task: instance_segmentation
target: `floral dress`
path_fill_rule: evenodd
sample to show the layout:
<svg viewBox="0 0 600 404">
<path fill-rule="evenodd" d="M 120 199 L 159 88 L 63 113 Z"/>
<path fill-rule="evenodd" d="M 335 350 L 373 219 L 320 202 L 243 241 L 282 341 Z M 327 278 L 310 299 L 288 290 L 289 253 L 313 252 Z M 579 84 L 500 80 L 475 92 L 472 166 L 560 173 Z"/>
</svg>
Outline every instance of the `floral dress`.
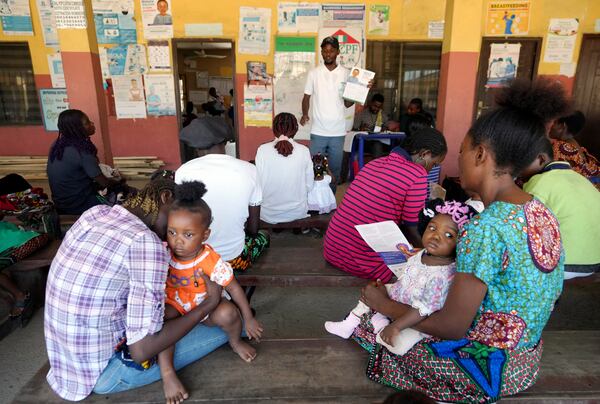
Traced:
<svg viewBox="0 0 600 404">
<path fill-rule="evenodd" d="M 478 403 L 495 402 L 501 397 L 515 394 L 532 386 L 537 379 L 542 351 L 541 333 L 562 290 L 564 257 L 557 220 L 540 201 L 535 199 L 522 205 L 494 202 L 463 228 L 457 249 L 457 272 L 470 273 L 486 284 L 487 293 L 465 338 L 458 340 L 423 339 L 403 356 L 394 355 L 376 343 L 369 314 L 365 315 L 353 337 L 371 353 L 366 374 L 373 380 L 400 390 L 413 389 L 423 392 L 435 400 L 453 402 Z"/>
<path fill-rule="evenodd" d="M 600 177 L 600 163 L 593 155 L 589 153 L 585 147 L 577 146 L 567 142 L 559 140 L 552 140 L 552 144 L 554 156 L 554 160 L 566 161 L 570 164 L 572 169 L 578 173 L 589 179 L 596 177 Z M 594 183 L 595 187 L 600 191 L 600 183 Z"/>
</svg>

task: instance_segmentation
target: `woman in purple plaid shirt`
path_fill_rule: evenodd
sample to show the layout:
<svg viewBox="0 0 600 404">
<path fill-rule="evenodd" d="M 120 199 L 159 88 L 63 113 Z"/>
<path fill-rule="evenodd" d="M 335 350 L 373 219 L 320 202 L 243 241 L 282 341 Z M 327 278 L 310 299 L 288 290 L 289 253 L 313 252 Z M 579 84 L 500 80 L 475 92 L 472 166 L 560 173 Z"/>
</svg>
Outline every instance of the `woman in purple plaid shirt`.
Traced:
<svg viewBox="0 0 600 404">
<path fill-rule="evenodd" d="M 85 398 L 92 392 L 103 394 L 122 391 L 138 387 L 160 380 L 159 366 L 154 359 L 159 352 L 176 343 L 174 365 L 177 370 L 199 359 L 228 341 L 227 336 L 220 328 L 203 326 L 200 321 L 220 303 L 221 288 L 203 275 L 209 297 L 189 314 L 163 323 L 165 288 L 169 256 L 161 240 L 165 238 L 167 213 L 172 200 L 175 184 L 171 179 L 160 178 L 151 182 L 136 196 L 130 199 L 122 206 L 99 205 L 87 210 L 67 233 L 51 266 L 47 283 L 45 313 L 45 335 L 50 365 L 47 380 L 54 391 L 62 398 L 73 401 Z"/>
</svg>

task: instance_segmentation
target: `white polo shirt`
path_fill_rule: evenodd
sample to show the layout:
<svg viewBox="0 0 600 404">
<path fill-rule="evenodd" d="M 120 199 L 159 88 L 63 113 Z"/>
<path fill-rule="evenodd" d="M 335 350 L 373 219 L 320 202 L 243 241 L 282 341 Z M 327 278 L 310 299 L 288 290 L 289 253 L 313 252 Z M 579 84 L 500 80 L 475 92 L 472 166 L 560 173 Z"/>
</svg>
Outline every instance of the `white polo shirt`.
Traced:
<svg viewBox="0 0 600 404">
<path fill-rule="evenodd" d="M 314 171 L 309 148 L 290 139 L 293 146 L 292 154 L 285 157 L 279 154 L 275 148 L 276 140 L 262 145 L 258 149 L 256 156 L 256 164 L 259 180 L 263 194 L 263 200 L 261 206 L 261 220 L 270 223 L 284 223 L 307 217 L 307 197 L 314 181 Z"/>
<path fill-rule="evenodd" d="M 258 180 L 256 167 L 249 163 L 224 154 L 209 154 L 190 161 L 182 165 L 175 173 L 175 182 L 179 184 L 188 181 L 202 181 L 206 186 L 207 192 L 203 198 L 212 210 L 211 234 L 207 242 L 225 260 L 235 259 L 242 252 L 245 241 L 245 224 L 249 214 L 248 206 L 257 206 L 261 204 L 262 198 L 262 192 Z"/>
<path fill-rule="evenodd" d="M 311 133 L 315 135 L 333 137 L 345 135 L 345 107 L 342 95 L 349 73 L 347 69 L 338 64 L 334 70 L 330 71 L 325 65 L 321 65 L 311 70 L 308 75 L 305 87 L 304 93 L 311 96 L 312 110 L 311 123 L 312 121 Z"/>
</svg>

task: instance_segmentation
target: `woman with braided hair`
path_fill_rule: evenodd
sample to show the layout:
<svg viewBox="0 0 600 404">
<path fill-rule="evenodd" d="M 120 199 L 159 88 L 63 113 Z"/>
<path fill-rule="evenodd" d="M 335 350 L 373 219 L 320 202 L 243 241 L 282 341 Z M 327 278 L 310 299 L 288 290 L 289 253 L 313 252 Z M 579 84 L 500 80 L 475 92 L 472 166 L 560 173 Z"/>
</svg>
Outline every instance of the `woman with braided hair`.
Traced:
<svg viewBox="0 0 600 404">
<path fill-rule="evenodd" d="M 273 123 L 274 140 L 259 147 L 256 156 L 256 164 L 263 195 L 260 219 L 269 223 L 284 223 L 303 218 L 308 216 L 307 196 L 313 185 L 314 177 L 312 161 L 309 148 L 292 140 L 298 129 L 298 123 L 296 117 L 289 113 L 280 113 L 274 118 Z"/>
<path fill-rule="evenodd" d="M 74 401 L 83 399 L 91 393 L 106 394 L 135 388 L 160 380 L 160 369 L 155 359 L 159 352 L 175 344 L 174 366 L 177 370 L 199 359 L 227 342 L 227 335 L 219 327 L 208 327 L 199 323 L 220 303 L 221 288 L 204 275 L 200 274 L 206 286 L 207 298 L 185 316 L 164 321 L 165 287 L 168 271 L 169 255 L 161 240 L 165 239 L 168 214 L 177 185 L 170 178 L 160 177 L 151 182 L 135 196 L 127 200 L 123 206 L 98 205 L 87 210 L 66 234 L 49 272 L 46 290 L 45 319 L 45 335 L 50 365 L 47 379 L 52 389 L 63 399 Z"/>
<path fill-rule="evenodd" d="M 91 207 L 96 205 L 109 203 L 103 197 L 98 194 L 98 190 L 106 188 L 110 190 L 119 187 L 124 191 L 129 190 L 122 179 L 107 178 L 102 172 L 98 162 L 97 149 L 90 139 L 95 132 L 95 127 L 86 114 L 79 110 L 69 109 L 60 113 L 58 120 L 59 136 L 50 149 L 47 166 L 47 173 L 53 200 L 60 214 L 80 214 Z"/>
</svg>

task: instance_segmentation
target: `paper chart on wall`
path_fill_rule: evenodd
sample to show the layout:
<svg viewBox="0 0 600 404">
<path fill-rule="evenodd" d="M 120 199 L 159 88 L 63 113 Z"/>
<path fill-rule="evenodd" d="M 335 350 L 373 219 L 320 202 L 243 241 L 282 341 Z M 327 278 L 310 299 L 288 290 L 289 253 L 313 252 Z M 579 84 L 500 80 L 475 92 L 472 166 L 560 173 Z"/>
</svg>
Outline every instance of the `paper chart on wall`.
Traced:
<svg viewBox="0 0 600 404">
<path fill-rule="evenodd" d="M 79 29 L 87 29 L 87 22 L 83 0 L 52 0 L 56 24 L 56 28 Z"/>
<path fill-rule="evenodd" d="M 103 44 L 132 44 L 137 42 L 136 25 L 134 17 L 134 5 L 133 0 L 93 0 L 93 11 L 98 43 Z"/>
<path fill-rule="evenodd" d="M 170 50 L 168 41 L 156 40 L 148 40 L 148 62 L 150 70 L 155 71 L 171 71 Z"/>
<path fill-rule="evenodd" d="M 51 0 L 37 0 L 37 6 L 40 23 L 42 28 L 42 32 L 44 39 L 44 44 L 47 46 L 59 46 L 58 34 L 56 30 L 56 25 L 53 6 Z"/>
<path fill-rule="evenodd" d="M 144 78 L 146 93 L 147 114 L 153 116 L 172 115 L 176 115 L 175 96 L 173 76 L 169 74 L 165 74 L 161 75 L 145 75 Z"/>
<path fill-rule="evenodd" d="M 146 107 L 142 79 L 142 75 L 132 75 L 130 76 L 112 76 L 112 80 L 116 111 L 117 115 L 117 119 L 134 118 L 146 118 Z"/>
<path fill-rule="evenodd" d="M 390 5 L 371 5 L 369 8 L 369 29 L 367 33 L 377 35 L 388 35 L 389 33 Z"/>
<path fill-rule="evenodd" d="M 302 115 L 301 103 L 304 93 L 305 84 L 309 71 L 314 67 L 315 61 L 315 38 L 311 37 L 275 37 L 275 44 L 274 67 L 274 114 L 276 115 L 282 112 L 286 112 L 294 114 L 299 122 Z M 299 126 L 295 139 L 310 139 L 310 125 Z"/>
<path fill-rule="evenodd" d="M 488 64 L 486 88 L 496 88 L 508 86 L 509 82 L 516 78 L 519 61 L 521 43 L 510 44 L 506 43 L 502 44 L 498 43 L 493 43 L 490 47 L 490 55 Z"/>
<path fill-rule="evenodd" d="M 238 52 L 241 54 L 256 54 L 267 55 L 270 51 L 271 10 L 267 8 L 262 8 L 240 7 L 239 34 Z"/>
<path fill-rule="evenodd" d="M 58 131 L 57 123 L 59 114 L 63 111 L 69 109 L 69 106 L 66 89 L 41 89 L 40 92 L 41 107 L 43 115 L 44 125 L 46 131 Z"/>
<path fill-rule="evenodd" d="M 431 39 L 443 39 L 445 23 L 445 21 L 429 21 L 428 26 L 428 38 Z"/>
<path fill-rule="evenodd" d="M 250 86 L 246 84 L 244 86 L 244 127 L 272 127 L 273 99 L 272 93 L 273 89 L 272 85 L 262 86 Z"/>
<path fill-rule="evenodd" d="M 65 88 L 66 86 L 63 70 L 62 60 L 60 52 L 56 52 L 56 53 L 48 55 L 47 56 L 52 85 L 53 88 Z"/>
<path fill-rule="evenodd" d="M 29 0 L 2 0 L 0 3 L 0 20 L 2 24 L 3 33 L 7 35 L 33 35 L 33 29 L 29 4 Z"/>
<path fill-rule="evenodd" d="M 147 72 L 147 67 L 145 45 L 122 45 L 107 49 L 107 62 L 109 70 L 109 74 L 112 76 L 136 74 L 143 74 Z"/>
<path fill-rule="evenodd" d="M 319 27 L 319 18 L 320 8 L 319 4 L 310 3 L 280 2 L 278 6 L 278 32 L 283 33 L 297 33 L 317 32 Z"/>
<path fill-rule="evenodd" d="M 99 51 L 99 56 L 102 74 L 104 80 L 109 79 L 110 77 L 110 71 L 109 67 L 108 62 L 107 48 L 100 46 L 98 47 Z"/>
<path fill-rule="evenodd" d="M 568 63 L 572 62 L 576 39 L 579 28 L 579 21 L 574 18 L 557 19 L 550 19 L 549 27 L 547 35 L 544 56 L 544 62 L 553 63 Z"/>
<path fill-rule="evenodd" d="M 199 71 L 197 72 L 196 73 L 196 87 L 199 88 L 209 88 L 209 76 L 208 71 Z"/>
<path fill-rule="evenodd" d="M 171 9 L 172 1 L 170 0 L 141 0 L 142 18 L 144 29 L 144 37 L 147 39 L 154 39 L 169 38 L 173 37 L 173 28 L 172 7 Z"/>
<path fill-rule="evenodd" d="M 365 9 L 365 5 L 355 4 L 324 4 L 321 6 L 320 19 L 320 26 L 323 27 L 351 27 L 349 26 L 357 27 L 364 31 Z"/>
</svg>

